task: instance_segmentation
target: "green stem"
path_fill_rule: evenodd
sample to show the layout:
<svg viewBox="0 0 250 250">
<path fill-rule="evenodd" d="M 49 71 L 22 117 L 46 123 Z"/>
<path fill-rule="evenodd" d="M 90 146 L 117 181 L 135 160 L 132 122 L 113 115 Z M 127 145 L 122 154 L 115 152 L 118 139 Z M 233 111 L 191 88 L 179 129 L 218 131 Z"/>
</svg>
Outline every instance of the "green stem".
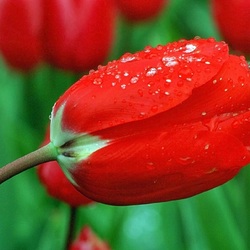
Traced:
<svg viewBox="0 0 250 250">
<path fill-rule="evenodd" d="M 49 143 L 35 151 L 28 154 L 0 168 L 0 184 L 14 176 L 30 168 L 42 163 L 54 160 L 56 160 L 57 156 L 57 153 L 53 144 Z"/>
<path fill-rule="evenodd" d="M 68 250 L 69 249 L 71 244 L 72 244 L 74 233 L 76 219 L 77 209 L 76 207 L 72 207 L 71 205 L 70 210 L 70 216 L 68 224 L 68 229 L 67 233 L 65 246 L 65 250 Z"/>
</svg>

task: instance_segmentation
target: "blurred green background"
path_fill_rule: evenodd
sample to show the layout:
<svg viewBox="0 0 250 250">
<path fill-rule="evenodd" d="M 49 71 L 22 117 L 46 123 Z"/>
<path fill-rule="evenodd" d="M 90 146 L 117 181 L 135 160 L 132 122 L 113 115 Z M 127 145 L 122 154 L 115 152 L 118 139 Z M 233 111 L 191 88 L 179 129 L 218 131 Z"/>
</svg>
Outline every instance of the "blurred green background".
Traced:
<svg viewBox="0 0 250 250">
<path fill-rule="evenodd" d="M 250 169 L 244 168 L 236 178 L 222 186 L 189 199 L 164 203 L 123 207 L 117 207 L 100 204 L 79 208 L 77 219 L 77 231 L 84 225 L 89 225 L 100 237 L 109 242 L 112 249 L 119 250 L 160 250 L 171 249 L 207 250 L 212 249 L 241 250 L 250 249 L 250 201 L 249 197 L 250 179 Z M 1 58 L 0 66 L 0 167 L 11 161 L 38 148 L 42 141 L 52 107 L 57 98 L 82 75 L 59 70 L 48 65 L 43 64 L 30 73 L 20 73 L 8 67 Z M 63 249 L 69 216 L 69 207 L 62 203 L 48 196 L 38 180 L 35 169 L 31 169 L 11 179 L 0 186 L 0 249 L 7 250 L 23 249 L 42 250 L 48 250 Z M 151 21 L 137 24 L 130 24 L 121 18 L 117 18 L 116 36 L 109 60 L 117 58 L 125 52 L 132 52 L 143 49 L 147 45 L 153 45 L 162 44 L 182 38 L 192 38 L 196 36 L 221 38 L 212 19 L 209 0 L 171 0 L 159 17 Z"/>
</svg>

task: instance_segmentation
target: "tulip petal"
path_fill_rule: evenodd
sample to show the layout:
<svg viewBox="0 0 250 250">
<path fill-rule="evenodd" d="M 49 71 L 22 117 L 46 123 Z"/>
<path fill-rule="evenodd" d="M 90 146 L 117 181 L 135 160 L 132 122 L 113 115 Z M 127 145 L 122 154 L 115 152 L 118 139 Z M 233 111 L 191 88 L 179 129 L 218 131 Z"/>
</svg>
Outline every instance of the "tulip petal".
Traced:
<svg viewBox="0 0 250 250">
<path fill-rule="evenodd" d="M 132 122 L 114 127 L 95 133 L 95 134 L 104 138 L 116 138 L 123 137 L 129 134 L 134 134 L 143 132 L 151 133 L 151 131 L 158 130 L 158 126 L 165 126 L 166 127 L 184 123 L 191 123 L 199 121 L 203 121 L 204 125 L 208 127 L 209 129 L 214 130 L 222 123 L 228 120 L 229 124 L 233 122 L 231 118 L 234 117 L 234 120 L 237 120 L 237 115 L 247 111 L 250 106 L 250 80 L 250 76 L 247 64 L 244 58 L 230 55 L 229 59 L 225 62 L 217 75 L 204 85 L 198 88 L 194 89 L 192 95 L 187 100 L 166 112 L 163 112 L 150 118 L 146 119 L 142 122 Z"/>
<path fill-rule="evenodd" d="M 89 133 L 129 122 L 145 119 L 154 116 L 170 109 L 180 104 L 191 96 L 193 90 L 198 87 L 203 85 L 213 78 L 219 72 L 224 62 L 229 58 L 227 45 L 223 42 L 216 42 L 212 39 L 196 39 L 188 41 L 183 40 L 169 44 L 165 46 L 159 46 L 155 48 L 147 47 L 144 51 L 133 54 L 126 54 L 117 61 L 110 62 L 107 66 L 101 67 L 97 70 L 84 77 L 71 87 L 57 102 L 54 107 L 52 114 L 52 120 L 60 106 L 65 105 L 62 121 L 63 129 L 78 133 Z"/>
<path fill-rule="evenodd" d="M 191 97 L 178 106 L 169 111 L 164 114 L 164 120 L 173 123 L 192 122 L 200 120 L 209 119 L 214 116 L 219 116 L 222 114 L 232 113 L 247 110 L 250 106 L 250 75 L 247 63 L 244 57 L 239 57 L 230 55 L 228 60 L 223 65 L 221 69 L 216 76 L 211 79 L 207 84 L 195 89 L 194 90 Z"/>
<path fill-rule="evenodd" d="M 237 138 L 222 131 L 211 131 L 200 122 L 183 126 L 176 126 L 168 129 L 159 127 L 157 131 L 148 134 L 143 133 L 116 140 L 109 145 L 95 152 L 88 158 L 69 170 L 78 185 L 78 189 L 85 195 L 90 198 L 101 202 L 116 205 L 123 205 L 149 203 L 167 201 L 189 197 L 215 187 L 224 183 L 234 177 L 242 167 L 248 163 L 250 159 L 250 155 L 245 146 Z"/>
</svg>

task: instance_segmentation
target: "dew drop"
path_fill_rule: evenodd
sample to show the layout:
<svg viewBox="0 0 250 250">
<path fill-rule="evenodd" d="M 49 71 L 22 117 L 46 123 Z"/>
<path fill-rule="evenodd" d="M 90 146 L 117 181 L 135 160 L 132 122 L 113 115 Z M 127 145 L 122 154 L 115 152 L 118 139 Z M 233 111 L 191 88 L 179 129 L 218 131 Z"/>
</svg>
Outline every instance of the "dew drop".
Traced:
<svg viewBox="0 0 250 250">
<path fill-rule="evenodd" d="M 136 92 L 138 92 L 139 96 L 143 97 L 143 91 L 144 90 L 140 89 Z"/>
<path fill-rule="evenodd" d="M 130 79 L 130 83 L 134 84 L 138 82 L 139 78 L 136 76 L 135 76 Z"/>
<path fill-rule="evenodd" d="M 120 75 L 118 74 L 116 74 L 115 77 L 115 79 L 120 79 Z"/>
<path fill-rule="evenodd" d="M 121 57 L 121 62 L 124 63 L 134 61 L 136 58 L 133 54 L 127 53 L 125 54 Z"/>
<path fill-rule="evenodd" d="M 177 57 L 173 57 L 165 56 L 162 58 L 162 63 L 167 67 L 169 67 L 174 66 L 178 64 L 178 62 L 176 58 Z"/>
<path fill-rule="evenodd" d="M 181 78 L 191 81 L 191 77 L 192 78 L 194 74 L 192 70 L 188 67 L 187 66 L 183 68 L 179 71 L 178 77 L 179 75 L 179 78 Z"/>
<path fill-rule="evenodd" d="M 155 168 L 155 166 L 153 162 L 147 162 L 147 166 L 146 166 L 148 170 L 154 170 Z"/>
<path fill-rule="evenodd" d="M 152 47 L 151 46 L 147 46 L 144 48 L 144 52 L 149 53 L 151 51 Z"/>
<path fill-rule="evenodd" d="M 158 111 L 158 107 L 159 106 L 155 105 L 151 107 L 151 111 L 155 113 Z"/>
<path fill-rule="evenodd" d="M 186 46 L 186 50 L 183 52 L 187 53 L 190 53 L 196 50 L 196 46 L 192 44 L 187 44 Z"/>
<path fill-rule="evenodd" d="M 162 50 L 163 48 L 163 46 L 161 45 L 157 45 L 156 49 L 158 50 Z"/>
<path fill-rule="evenodd" d="M 139 119 L 145 118 L 146 114 L 145 112 L 141 112 L 138 116 Z"/>
<path fill-rule="evenodd" d="M 93 82 L 94 85 L 101 85 L 102 83 L 102 79 L 100 78 L 95 78 Z"/>
<path fill-rule="evenodd" d="M 206 116 L 207 114 L 208 113 L 204 111 L 200 114 L 203 116 Z"/>
<path fill-rule="evenodd" d="M 151 81 L 148 83 L 148 87 L 151 87 L 155 85 L 155 82 Z"/>
<path fill-rule="evenodd" d="M 235 121 L 231 124 L 232 128 L 236 128 L 235 129 L 239 127 L 240 124 L 239 121 L 235 120 L 237 121 Z"/>
<path fill-rule="evenodd" d="M 153 76 L 157 73 L 157 69 L 155 68 L 149 68 L 146 73 L 146 76 Z"/>
<path fill-rule="evenodd" d="M 179 163 L 183 165 L 186 165 L 191 164 L 195 162 L 191 157 L 187 156 L 183 157 L 180 157 L 178 160 Z"/>
<path fill-rule="evenodd" d="M 126 84 L 121 84 L 121 88 L 124 89 L 126 88 Z"/>
</svg>

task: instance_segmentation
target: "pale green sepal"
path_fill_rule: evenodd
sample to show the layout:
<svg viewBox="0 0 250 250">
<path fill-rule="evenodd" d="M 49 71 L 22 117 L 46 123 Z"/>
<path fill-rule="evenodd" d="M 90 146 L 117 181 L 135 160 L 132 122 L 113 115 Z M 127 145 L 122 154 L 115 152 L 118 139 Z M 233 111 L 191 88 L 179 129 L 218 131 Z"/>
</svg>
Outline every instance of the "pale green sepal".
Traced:
<svg viewBox="0 0 250 250">
<path fill-rule="evenodd" d="M 91 154 L 100 149 L 108 145 L 110 141 L 101 139 L 99 136 L 94 136 L 87 133 L 75 133 L 71 131 L 67 131 L 62 128 L 62 122 L 63 112 L 65 105 L 64 103 L 56 112 L 54 117 L 52 111 L 50 130 L 50 139 L 56 148 L 58 153 L 57 160 L 59 164 L 62 168 L 64 172 L 73 184 L 75 184 L 74 180 L 73 180 L 68 171 L 76 166 L 76 164 L 88 158 Z"/>
</svg>

